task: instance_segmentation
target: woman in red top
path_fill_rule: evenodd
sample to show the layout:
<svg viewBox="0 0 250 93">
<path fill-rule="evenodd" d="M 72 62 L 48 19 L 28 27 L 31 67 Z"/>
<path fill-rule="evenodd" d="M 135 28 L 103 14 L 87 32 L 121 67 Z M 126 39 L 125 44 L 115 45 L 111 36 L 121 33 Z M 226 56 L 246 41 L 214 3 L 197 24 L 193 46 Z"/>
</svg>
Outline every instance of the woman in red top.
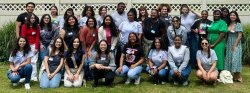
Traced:
<svg viewBox="0 0 250 93">
<path fill-rule="evenodd" d="M 23 36 L 27 38 L 31 48 L 31 51 L 34 52 L 34 56 L 32 57 L 31 58 L 31 64 L 33 69 L 31 77 L 31 80 L 36 81 L 37 81 L 37 70 L 36 63 L 38 59 L 38 53 L 39 43 L 40 31 L 40 27 L 39 27 L 37 22 L 35 18 L 35 14 L 31 13 L 29 13 L 26 19 L 25 24 L 22 25 L 22 36 Z"/>
<path fill-rule="evenodd" d="M 96 43 L 98 39 L 98 32 L 96 19 L 93 17 L 88 17 L 87 21 L 86 22 L 86 26 L 83 27 L 83 29 L 81 29 L 80 34 L 80 40 L 83 46 L 83 47 L 87 54 L 87 57 L 86 57 L 84 66 L 85 76 L 86 79 L 91 79 L 92 77 L 92 75 L 89 69 L 89 64 L 95 61 L 96 56 L 95 47 Z"/>
</svg>

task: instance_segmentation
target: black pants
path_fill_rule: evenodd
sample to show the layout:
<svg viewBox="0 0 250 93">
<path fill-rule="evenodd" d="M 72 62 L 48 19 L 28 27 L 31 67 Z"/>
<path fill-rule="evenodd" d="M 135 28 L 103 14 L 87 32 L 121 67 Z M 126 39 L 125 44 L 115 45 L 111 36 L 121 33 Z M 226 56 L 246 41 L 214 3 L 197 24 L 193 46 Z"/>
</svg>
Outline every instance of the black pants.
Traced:
<svg viewBox="0 0 250 93">
<path fill-rule="evenodd" d="M 91 69 L 93 70 L 94 78 L 94 82 L 97 86 L 98 84 L 98 80 L 101 78 L 105 78 L 105 85 L 108 85 L 112 84 L 113 80 L 114 82 L 115 73 L 111 70 L 105 70 Z"/>
</svg>

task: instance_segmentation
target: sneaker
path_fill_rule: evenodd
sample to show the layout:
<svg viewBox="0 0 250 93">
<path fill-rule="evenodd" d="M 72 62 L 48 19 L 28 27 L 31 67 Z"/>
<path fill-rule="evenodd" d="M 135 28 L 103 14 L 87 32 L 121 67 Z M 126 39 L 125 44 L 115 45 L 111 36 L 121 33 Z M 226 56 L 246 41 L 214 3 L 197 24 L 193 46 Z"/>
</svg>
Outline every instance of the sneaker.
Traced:
<svg viewBox="0 0 250 93">
<path fill-rule="evenodd" d="M 102 78 L 102 82 L 105 82 L 105 78 Z"/>
<path fill-rule="evenodd" d="M 125 83 L 126 84 L 130 84 L 131 80 L 132 79 L 128 78 L 127 79 Z"/>
<path fill-rule="evenodd" d="M 183 86 L 187 86 L 188 85 L 188 81 L 185 81 L 183 84 Z"/>
<path fill-rule="evenodd" d="M 30 84 L 28 83 L 25 84 L 25 89 L 30 89 Z"/>
<path fill-rule="evenodd" d="M 135 80 L 134 84 L 136 85 L 140 84 L 140 77 L 139 77 L 136 79 Z"/>
<path fill-rule="evenodd" d="M 166 82 L 162 81 L 161 83 L 162 85 L 166 84 Z"/>
<path fill-rule="evenodd" d="M 174 81 L 174 85 L 178 85 L 178 82 Z"/>
<path fill-rule="evenodd" d="M 37 77 L 35 77 L 30 80 L 34 81 L 38 81 Z"/>
<path fill-rule="evenodd" d="M 19 81 L 19 83 L 24 83 L 25 79 L 26 78 L 21 78 Z"/>
<path fill-rule="evenodd" d="M 14 87 L 19 85 L 17 84 L 19 83 L 12 83 L 12 84 Z"/>
</svg>

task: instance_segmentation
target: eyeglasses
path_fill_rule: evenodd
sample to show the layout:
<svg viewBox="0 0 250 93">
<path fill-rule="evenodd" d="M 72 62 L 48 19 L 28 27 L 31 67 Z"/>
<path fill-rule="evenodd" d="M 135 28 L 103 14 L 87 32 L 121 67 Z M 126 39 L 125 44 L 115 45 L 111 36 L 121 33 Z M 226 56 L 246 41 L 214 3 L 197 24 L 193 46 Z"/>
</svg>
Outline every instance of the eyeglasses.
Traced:
<svg viewBox="0 0 250 93">
<path fill-rule="evenodd" d="M 203 45 L 208 45 L 208 43 L 200 43 Z"/>
<path fill-rule="evenodd" d="M 177 20 L 173 20 L 172 22 L 174 23 L 175 22 L 180 22 Z"/>
</svg>

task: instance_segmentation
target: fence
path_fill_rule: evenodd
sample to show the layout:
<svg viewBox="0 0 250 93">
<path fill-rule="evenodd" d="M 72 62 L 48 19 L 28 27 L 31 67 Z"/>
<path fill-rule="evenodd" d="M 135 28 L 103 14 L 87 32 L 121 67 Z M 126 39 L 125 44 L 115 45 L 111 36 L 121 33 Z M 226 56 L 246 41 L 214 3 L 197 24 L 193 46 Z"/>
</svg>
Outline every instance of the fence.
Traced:
<svg viewBox="0 0 250 93">
<path fill-rule="evenodd" d="M 250 23 L 250 0 L 0 0 L 0 26 L 7 22 L 11 20 L 16 20 L 17 16 L 21 13 L 25 12 L 25 5 L 26 3 L 31 1 L 35 3 L 36 3 L 36 7 L 34 13 L 40 17 L 44 14 L 49 13 L 50 13 L 49 9 L 52 5 L 56 5 L 59 9 L 59 15 L 63 15 L 67 8 L 73 8 L 76 15 L 77 14 L 81 14 L 85 5 L 85 4 L 90 5 L 94 7 L 94 11 L 98 14 L 97 12 L 99 7 L 104 5 L 108 7 L 109 14 L 116 10 L 116 7 L 117 3 L 122 2 L 126 3 L 126 11 L 130 8 L 137 8 L 137 9 L 141 6 L 146 6 L 148 11 L 152 9 L 157 8 L 158 5 L 162 3 L 167 3 L 171 5 L 172 11 L 169 15 L 179 15 L 179 11 L 181 3 L 182 4 L 188 4 L 191 9 L 199 13 L 200 11 L 204 10 L 208 10 L 209 12 L 209 19 L 211 19 L 212 11 L 216 9 L 218 9 L 222 7 L 228 7 L 230 11 L 231 10 L 235 10 L 238 12 L 243 23 Z"/>
</svg>

